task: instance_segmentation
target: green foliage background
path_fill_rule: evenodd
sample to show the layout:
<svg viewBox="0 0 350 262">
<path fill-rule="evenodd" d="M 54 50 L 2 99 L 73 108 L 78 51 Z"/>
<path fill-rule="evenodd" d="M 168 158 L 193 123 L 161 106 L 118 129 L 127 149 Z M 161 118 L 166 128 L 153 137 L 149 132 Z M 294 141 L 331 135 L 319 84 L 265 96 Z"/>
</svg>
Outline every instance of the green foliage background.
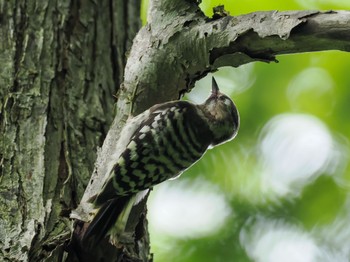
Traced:
<svg viewBox="0 0 350 262">
<path fill-rule="evenodd" d="M 337 51 L 278 56 L 279 63 L 255 63 L 238 68 L 224 69 L 215 74 L 220 86 L 227 84 L 233 86 L 231 94 L 240 112 L 241 120 L 241 128 L 235 140 L 209 151 L 203 158 L 176 181 L 169 181 L 155 189 L 150 202 L 150 214 L 160 207 L 155 204 L 158 190 L 171 184 L 181 186 L 181 180 L 190 184 L 195 181 L 204 180 L 215 186 L 229 205 L 230 213 L 222 226 L 213 232 L 199 235 L 190 234 L 185 237 L 174 236 L 159 229 L 150 216 L 152 250 L 155 254 L 154 262 L 201 261 L 349 261 L 349 249 L 346 243 L 350 236 L 349 216 L 350 170 L 349 165 L 350 109 L 350 54 Z M 290 185 L 288 193 L 283 194 L 263 187 L 265 177 L 261 175 L 262 171 L 260 144 L 264 133 L 264 126 L 275 117 L 287 114 L 312 117 L 322 123 L 338 146 L 329 168 L 322 169 L 305 181 Z M 210 17 L 212 13 L 212 7 L 223 4 L 232 16 L 263 10 L 299 10 L 303 9 L 324 10 L 345 10 L 350 8 L 350 2 L 326 0 L 322 1 L 291 1 L 261 0 L 228 1 L 203 1 L 201 8 Z M 276 256 L 276 242 L 284 243 L 285 255 L 291 254 L 291 260 L 279 260 Z M 295 243 L 299 241 L 310 244 L 312 248 L 300 249 L 301 256 L 297 256 L 298 248 Z M 263 241 L 263 236 L 269 236 L 269 231 L 286 233 L 274 235 L 273 241 Z M 195 87 L 199 90 L 210 84 L 209 78 Z M 147 3 L 143 3 L 143 16 L 144 21 L 146 16 Z M 296 240 L 291 242 L 293 248 L 289 251 L 288 239 Z M 292 158 L 286 169 L 294 167 Z M 246 88 L 240 89 L 240 84 Z"/>
</svg>

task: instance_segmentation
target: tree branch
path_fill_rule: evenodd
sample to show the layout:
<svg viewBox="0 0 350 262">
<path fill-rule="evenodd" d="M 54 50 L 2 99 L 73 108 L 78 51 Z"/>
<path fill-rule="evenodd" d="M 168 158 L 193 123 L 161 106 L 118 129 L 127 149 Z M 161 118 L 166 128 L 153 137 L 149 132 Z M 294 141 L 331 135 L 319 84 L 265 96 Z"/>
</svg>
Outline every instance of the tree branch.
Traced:
<svg viewBox="0 0 350 262">
<path fill-rule="evenodd" d="M 258 60 L 274 61 L 276 55 L 317 51 L 328 50 L 335 50 L 350 51 L 350 45 L 348 41 L 350 35 L 350 12 L 346 11 L 315 12 L 311 11 L 301 11 L 297 12 L 264 12 L 254 13 L 239 17 L 239 25 L 247 25 L 241 29 L 238 36 L 233 43 L 230 38 L 228 47 L 223 45 L 214 47 L 210 53 L 210 62 L 214 67 L 227 66 L 238 66 L 245 63 Z M 237 60 L 231 55 L 241 54 L 243 57 L 243 61 Z M 221 18 L 220 25 L 224 22 L 225 18 Z M 230 32 L 233 28 L 227 28 Z M 226 18 L 232 21 L 233 18 Z M 218 32 L 215 37 L 219 34 Z"/>
<path fill-rule="evenodd" d="M 173 23 L 154 28 L 152 23 L 147 25 L 137 34 L 127 63 L 124 81 L 128 95 L 134 98 L 134 112 L 139 113 L 154 104 L 171 99 L 178 99 L 183 92 L 191 89 L 196 81 L 210 72 L 216 71 L 221 66 L 237 66 L 254 61 L 275 61 L 275 55 L 326 50 L 338 50 L 349 51 L 350 47 L 348 41 L 350 34 L 350 11 L 341 11 L 319 12 L 318 11 L 258 12 L 235 17 L 227 16 L 216 19 L 209 19 L 197 10 L 187 17 L 183 16 L 169 20 Z"/>
</svg>

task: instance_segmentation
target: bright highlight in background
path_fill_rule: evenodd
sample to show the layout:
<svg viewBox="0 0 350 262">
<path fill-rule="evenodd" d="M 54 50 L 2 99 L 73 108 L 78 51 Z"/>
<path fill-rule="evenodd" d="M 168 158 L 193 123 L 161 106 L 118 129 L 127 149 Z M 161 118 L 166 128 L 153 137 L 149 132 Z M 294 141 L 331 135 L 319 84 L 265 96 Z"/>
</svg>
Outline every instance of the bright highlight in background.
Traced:
<svg viewBox="0 0 350 262">
<path fill-rule="evenodd" d="M 309 262 L 326 261 L 324 260 L 319 260 L 324 256 L 321 255 L 322 251 L 318 246 L 315 240 L 308 234 L 295 226 L 276 221 L 269 221 L 260 218 L 248 231 L 242 230 L 240 238 L 242 246 L 245 246 L 247 252 L 252 259 L 257 262 Z"/>
<path fill-rule="evenodd" d="M 217 72 L 213 74 L 208 74 L 208 76 L 196 82 L 195 88 L 187 95 L 190 100 L 196 103 L 203 103 L 207 98 L 211 92 L 211 88 L 212 82 L 211 76 L 214 76 L 217 82 L 221 92 L 229 96 L 236 95 L 249 89 L 254 83 L 256 78 L 254 74 L 254 63 L 242 65 L 238 68 L 224 67 Z"/>
<path fill-rule="evenodd" d="M 287 94 L 286 94 L 291 106 L 295 110 L 300 110 L 312 113 L 322 112 L 325 115 L 329 115 L 332 111 L 334 107 L 335 103 L 334 95 L 335 91 L 334 89 L 335 85 L 334 81 L 332 77 L 328 71 L 322 68 L 318 67 L 308 67 L 296 75 L 290 82 L 287 89 Z"/>
<path fill-rule="evenodd" d="M 152 229 L 158 233 L 164 234 L 179 238 L 199 238 L 213 233 L 220 229 L 225 224 L 226 220 L 230 214 L 231 210 L 223 195 L 219 191 L 217 187 L 205 181 L 198 179 L 194 181 L 181 178 L 181 180 L 171 181 L 165 183 L 159 186 L 151 195 L 149 203 L 149 222 Z"/>
<path fill-rule="evenodd" d="M 314 116 L 303 114 L 284 114 L 276 117 L 269 121 L 262 131 L 261 140 L 259 146 L 263 163 L 263 182 L 268 192 L 271 189 L 281 196 L 296 190 L 295 186 L 302 186 L 323 172 L 327 166 L 331 163 L 335 150 L 335 143 L 330 132 L 324 123 Z"/>
</svg>

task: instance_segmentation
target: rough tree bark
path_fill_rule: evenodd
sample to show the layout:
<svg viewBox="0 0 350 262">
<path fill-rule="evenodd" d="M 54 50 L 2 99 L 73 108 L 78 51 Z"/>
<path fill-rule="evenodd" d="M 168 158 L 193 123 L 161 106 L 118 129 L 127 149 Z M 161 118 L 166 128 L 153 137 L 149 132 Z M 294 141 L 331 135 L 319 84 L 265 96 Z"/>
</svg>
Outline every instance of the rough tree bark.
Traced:
<svg viewBox="0 0 350 262">
<path fill-rule="evenodd" d="M 137 33 L 126 63 L 125 53 L 139 25 L 139 2 L 135 0 L 123 1 L 49 1 L 45 2 L 20 0 L 15 2 L 0 0 L 0 117 L 1 121 L 0 180 L 0 261 L 65 261 L 67 257 L 71 261 L 78 261 L 79 253 L 86 252 L 78 244 L 68 245 L 72 231 L 79 237 L 79 231 L 85 225 L 69 219 L 69 213 L 81 203 L 72 216 L 77 220 L 88 222 L 91 207 L 86 200 L 100 189 L 106 171 L 104 164 L 112 154 L 121 128 L 130 113 L 137 114 L 156 103 L 178 98 L 193 87 L 195 81 L 223 66 L 236 66 L 255 61 L 276 61 L 274 55 L 335 49 L 350 51 L 350 12 L 344 11 L 320 12 L 316 11 L 284 12 L 260 12 L 234 17 L 228 16 L 223 10 L 218 11 L 211 20 L 203 14 L 194 0 L 152 0 L 149 9 L 148 24 Z M 124 248 L 114 248 L 104 241 L 99 248 L 98 259 L 109 261 L 147 261 L 149 257 L 149 245 L 146 222 L 144 218 L 144 202 L 133 212 L 129 230 L 136 241 Z M 119 91 L 115 113 L 115 101 L 113 97 L 125 75 Z M 135 234 L 141 228 L 145 228 L 145 234 Z M 103 140 L 103 148 L 96 153 Z"/>
<path fill-rule="evenodd" d="M 0 1 L 0 109 L 1 129 L 0 148 L 0 261 L 62 261 L 64 242 L 69 239 L 71 228 L 69 214 L 78 204 L 93 171 L 97 147 L 101 145 L 115 114 L 115 100 L 113 96 L 117 91 L 123 77 L 126 60 L 125 54 L 141 24 L 139 16 L 140 4 L 139 0 L 117 1 L 35 1 L 17 0 L 19 1 Z"/>
</svg>

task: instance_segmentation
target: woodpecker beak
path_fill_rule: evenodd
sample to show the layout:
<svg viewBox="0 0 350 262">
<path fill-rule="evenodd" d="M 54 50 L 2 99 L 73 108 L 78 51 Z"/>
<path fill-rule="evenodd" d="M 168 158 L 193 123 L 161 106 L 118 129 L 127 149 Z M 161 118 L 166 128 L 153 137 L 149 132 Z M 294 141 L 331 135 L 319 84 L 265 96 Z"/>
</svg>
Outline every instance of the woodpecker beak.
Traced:
<svg viewBox="0 0 350 262">
<path fill-rule="evenodd" d="M 218 96 L 220 92 L 219 93 L 219 88 L 216 81 L 214 77 L 212 77 L 212 92 L 211 96 L 216 97 Z"/>
</svg>

